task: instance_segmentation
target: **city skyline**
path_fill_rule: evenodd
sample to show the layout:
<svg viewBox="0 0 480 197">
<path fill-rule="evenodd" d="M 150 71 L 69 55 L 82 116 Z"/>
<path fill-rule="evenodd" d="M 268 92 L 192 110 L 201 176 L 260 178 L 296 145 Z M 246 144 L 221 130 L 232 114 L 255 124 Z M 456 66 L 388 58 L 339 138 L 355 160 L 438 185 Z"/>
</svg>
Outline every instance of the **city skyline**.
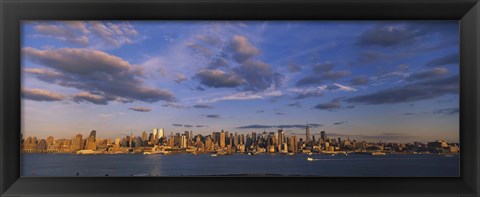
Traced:
<svg viewBox="0 0 480 197">
<path fill-rule="evenodd" d="M 275 131 L 279 128 L 291 133 L 304 133 L 304 124 L 311 124 L 311 134 L 319 135 L 322 130 L 340 136 L 350 136 L 371 141 L 423 142 L 444 139 L 451 142 L 458 142 L 459 133 L 458 98 L 458 21 L 324 21 L 314 22 L 292 21 L 161 21 L 155 22 L 119 21 L 30 21 L 23 24 L 22 53 L 23 82 L 22 127 L 24 136 L 46 137 L 51 135 L 69 138 L 78 133 L 96 130 L 106 139 L 133 133 L 139 135 L 154 128 L 165 128 L 165 135 L 192 130 L 203 135 L 222 130 L 240 133 Z"/>
<path fill-rule="evenodd" d="M 83 154 L 129 154 L 133 153 L 140 154 L 161 154 L 168 155 L 181 153 L 200 154 L 216 153 L 222 155 L 242 154 L 246 153 L 249 155 L 263 153 L 292 155 L 297 154 L 343 154 L 348 155 L 349 153 L 378 155 L 395 154 L 454 154 L 459 153 L 459 143 L 449 143 L 443 139 L 425 143 L 416 141 L 407 143 L 360 141 L 356 139 L 329 136 L 326 131 L 321 131 L 321 135 L 317 138 L 310 134 L 310 128 L 306 124 L 304 136 L 286 135 L 283 129 L 279 129 L 275 132 L 247 133 L 248 134 L 229 133 L 228 131 L 214 132 L 208 135 L 196 134 L 192 131 L 165 135 L 164 130 L 155 128 L 151 133 L 144 132 L 140 135 L 127 135 L 123 137 L 111 138 L 97 138 L 97 131 L 93 130 L 83 139 L 83 134 L 79 133 L 69 139 L 50 136 L 42 139 L 35 136 L 22 136 L 21 143 L 22 153 L 58 153 Z"/>
</svg>

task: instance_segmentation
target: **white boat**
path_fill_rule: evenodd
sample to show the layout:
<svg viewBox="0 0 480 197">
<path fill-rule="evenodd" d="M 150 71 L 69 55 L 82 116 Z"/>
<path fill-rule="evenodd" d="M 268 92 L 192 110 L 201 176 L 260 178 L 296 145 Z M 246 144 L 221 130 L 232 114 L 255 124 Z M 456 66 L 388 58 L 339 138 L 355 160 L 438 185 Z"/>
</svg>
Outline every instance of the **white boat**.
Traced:
<svg viewBox="0 0 480 197">
<path fill-rule="evenodd" d="M 308 156 L 307 161 L 313 161 L 313 158 L 309 157 Z"/>
<path fill-rule="evenodd" d="M 218 155 L 216 154 L 211 154 L 212 157 L 216 157 Z"/>
<path fill-rule="evenodd" d="M 165 155 L 169 153 L 166 151 L 153 151 L 151 152 L 145 152 L 142 154 L 147 155 L 152 155 L 161 154 L 165 154 Z"/>
<path fill-rule="evenodd" d="M 371 155 L 376 156 L 381 156 L 386 155 L 386 153 L 380 152 L 372 152 Z"/>
</svg>

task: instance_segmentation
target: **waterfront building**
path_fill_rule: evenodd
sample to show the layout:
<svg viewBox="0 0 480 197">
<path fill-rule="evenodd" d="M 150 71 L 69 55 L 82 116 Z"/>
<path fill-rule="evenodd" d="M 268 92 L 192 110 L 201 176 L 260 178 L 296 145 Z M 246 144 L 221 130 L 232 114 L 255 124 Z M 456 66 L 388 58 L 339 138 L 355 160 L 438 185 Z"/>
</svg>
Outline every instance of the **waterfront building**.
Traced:
<svg viewBox="0 0 480 197">
<path fill-rule="evenodd" d="M 53 145 L 54 143 L 54 137 L 53 136 L 49 136 L 46 138 L 46 142 L 47 146 L 49 145 Z"/>
<path fill-rule="evenodd" d="M 237 151 L 241 153 L 245 152 L 245 145 L 243 144 L 241 144 L 237 146 Z"/>
<path fill-rule="evenodd" d="M 85 149 L 88 150 L 95 150 L 97 149 L 96 136 L 96 130 L 92 130 L 89 136 L 86 140 L 86 142 Z"/>
<path fill-rule="evenodd" d="M 174 137 L 174 145 L 175 147 L 179 147 L 181 142 L 179 141 L 181 141 L 181 137 L 180 133 L 176 133 Z"/>
<path fill-rule="evenodd" d="M 187 140 L 190 140 L 190 136 L 189 131 L 184 131 L 184 135 L 186 136 Z"/>
<path fill-rule="evenodd" d="M 220 145 L 219 143 L 220 147 L 221 148 L 223 149 L 226 145 L 225 132 L 222 130 L 220 134 Z"/>
<path fill-rule="evenodd" d="M 240 135 L 239 144 L 245 144 L 245 135 L 243 134 Z"/>
<path fill-rule="evenodd" d="M 148 138 L 148 142 L 149 144 L 153 144 L 154 136 L 153 138 L 153 133 L 150 133 Z"/>
<path fill-rule="evenodd" d="M 321 136 L 320 136 L 322 141 L 325 142 L 327 142 L 327 136 L 325 131 L 321 131 Z"/>
<path fill-rule="evenodd" d="M 298 146 L 297 141 L 297 139 L 295 135 L 290 137 L 289 148 L 289 152 L 296 153 L 297 151 Z"/>
<path fill-rule="evenodd" d="M 194 145 L 197 149 L 204 149 L 204 143 L 201 141 L 196 141 Z"/>
<path fill-rule="evenodd" d="M 152 132 L 153 134 L 152 139 L 153 137 L 152 142 L 153 143 L 156 138 L 157 140 L 157 136 L 158 130 L 157 128 L 154 128 Z"/>
<path fill-rule="evenodd" d="M 288 147 L 287 143 L 283 143 L 281 147 L 281 152 L 279 149 L 279 152 L 287 153 L 288 151 Z"/>
<path fill-rule="evenodd" d="M 311 137 L 309 125 L 307 123 L 306 128 L 306 138 L 305 138 L 307 142 L 311 140 Z"/>
<path fill-rule="evenodd" d="M 460 151 L 458 146 L 456 145 L 451 145 L 453 146 L 449 146 L 449 152 L 452 153 L 459 153 L 459 151 Z"/>
<path fill-rule="evenodd" d="M 353 148 L 358 149 L 363 149 L 361 150 L 366 149 L 366 142 L 364 141 L 360 142 L 354 142 L 353 144 Z"/>
<path fill-rule="evenodd" d="M 230 132 L 230 135 L 228 139 L 228 144 L 230 147 L 233 146 L 233 139 L 234 139 L 232 134 Z"/>
<path fill-rule="evenodd" d="M 133 147 L 137 148 L 138 147 L 142 147 L 143 145 L 142 139 L 140 137 L 136 136 L 135 139 L 135 145 Z"/>
<path fill-rule="evenodd" d="M 175 144 L 174 145 L 175 142 L 173 141 L 175 141 L 173 136 L 170 136 L 167 141 L 167 146 L 171 148 L 173 148 Z"/>
<path fill-rule="evenodd" d="M 446 141 L 442 140 L 437 140 L 439 141 L 429 142 L 428 141 L 427 146 L 430 148 L 436 149 L 437 148 L 446 148 L 448 147 L 448 143 Z"/>
<path fill-rule="evenodd" d="M 284 141 L 284 133 L 283 129 L 279 129 L 277 133 L 277 141 L 278 139 L 277 145 L 283 145 Z"/>
<path fill-rule="evenodd" d="M 80 150 L 82 150 L 84 147 L 84 142 L 82 134 L 77 134 L 72 140 L 71 150 L 75 151 Z"/>
<path fill-rule="evenodd" d="M 89 137 L 93 137 L 91 138 L 96 139 L 96 130 L 92 130 L 89 136 Z"/>
<path fill-rule="evenodd" d="M 233 145 L 236 146 L 239 144 L 239 134 L 238 136 L 237 132 L 235 132 L 234 135 Z"/>
<path fill-rule="evenodd" d="M 38 144 L 36 148 L 38 150 L 42 151 L 47 149 L 46 140 L 42 139 L 41 139 Z"/>
<path fill-rule="evenodd" d="M 220 132 L 214 132 L 213 131 L 212 136 L 213 143 L 218 144 L 220 140 Z"/>
<path fill-rule="evenodd" d="M 180 148 L 187 148 L 188 146 L 187 136 L 186 134 L 182 134 L 181 137 Z"/>
<path fill-rule="evenodd" d="M 165 138 L 164 137 L 165 133 L 164 135 L 164 130 L 165 129 L 161 128 L 159 129 L 158 130 L 157 135 L 157 139 Z"/>
<path fill-rule="evenodd" d="M 27 137 L 27 138 L 24 143 L 24 149 L 27 150 L 36 150 L 37 144 L 37 142 L 36 137 Z"/>
</svg>

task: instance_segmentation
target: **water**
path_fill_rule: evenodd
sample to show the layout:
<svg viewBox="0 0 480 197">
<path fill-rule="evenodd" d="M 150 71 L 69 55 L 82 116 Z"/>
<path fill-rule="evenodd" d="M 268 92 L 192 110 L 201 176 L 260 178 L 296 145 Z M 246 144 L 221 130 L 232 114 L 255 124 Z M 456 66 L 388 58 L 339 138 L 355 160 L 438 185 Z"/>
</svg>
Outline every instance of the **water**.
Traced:
<svg viewBox="0 0 480 197">
<path fill-rule="evenodd" d="M 114 155 L 83 155 L 61 154 L 21 154 L 21 176 L 78 176 L 99 176 L 204 176 L 225 175 L 238 176 L 242 175 L 263 176 L 321 176 L 330 177 L 334 176 L 355 177 L 452 177 L 459 176 L 459 155 L 448 156 L 444 155 L 393 155 L 378 156 L 351 154 L 347 156 L 343 155 L 332 156 L 328 155 L 296 155 L 292 156 L 286 155 L 256 155 L 252 156 L 241 154 L 212 157 L 208 154 L 192 155 L 188 154 L 166 155 L 146 155 L 136 154 Z M 313 157 L 314 161 L 307 161 L 307 157 Z"/>
</svg>

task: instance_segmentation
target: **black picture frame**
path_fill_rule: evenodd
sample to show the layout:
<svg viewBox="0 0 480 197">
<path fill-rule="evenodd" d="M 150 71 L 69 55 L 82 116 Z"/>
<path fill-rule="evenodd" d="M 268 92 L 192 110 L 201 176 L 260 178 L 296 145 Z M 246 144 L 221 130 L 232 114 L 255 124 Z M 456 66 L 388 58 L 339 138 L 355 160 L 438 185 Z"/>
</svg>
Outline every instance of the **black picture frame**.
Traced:
<svg viewBox="0 0 480 197">
<path fill-rule="evenodd" d="M 480 187 L 479 108 L 480 6 L 477 0 L 279 0 L 141 0 L 137 1 L 129 0 L 0 0 L 0 46 L 0 171 L 0 196 L 193 196 L 480 196 Z M 460 103 L 461 176 L 446 178 L 360 178 L 282 177 L 110 177 L 93 178 L 83 177 L 61 178 L 20 177 L 20 117 L 21 113 L 20 96 L 20 21 L 25 20 L 67 20 L 303 20 L 460 20 Z"/>
</svg>

